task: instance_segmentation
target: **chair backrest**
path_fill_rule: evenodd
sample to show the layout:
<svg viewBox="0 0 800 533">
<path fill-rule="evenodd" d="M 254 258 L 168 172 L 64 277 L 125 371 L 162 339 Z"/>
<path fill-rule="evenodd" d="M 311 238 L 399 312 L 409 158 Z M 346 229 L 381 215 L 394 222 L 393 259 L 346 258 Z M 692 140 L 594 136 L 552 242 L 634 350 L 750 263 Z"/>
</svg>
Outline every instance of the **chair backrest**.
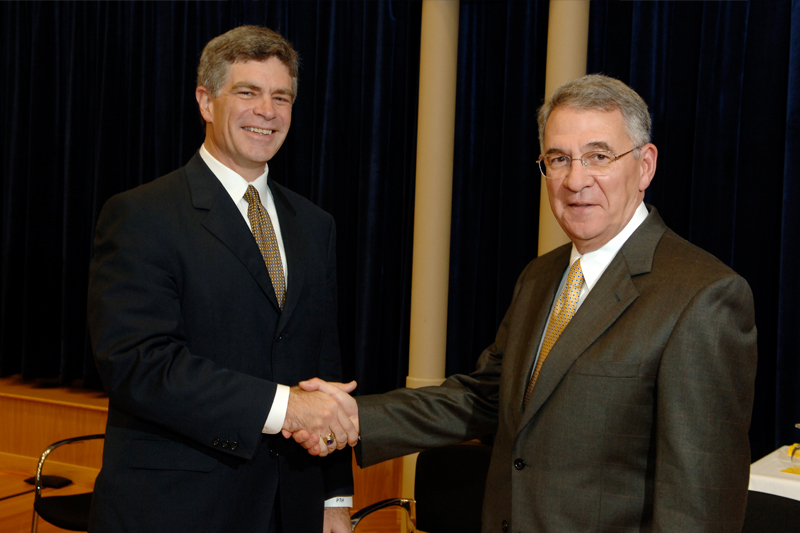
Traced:
<svg viewBox="0 0 800 533">
<path fill-rule="evenodd" d="M 104 439 L 104 434 L 96 434 L 66 439 L 55 443 L 46 448 L 40 457 L 34 479 L 35 485 L 34 508 L 31 531 L 34 533 L 38 532 L 38 520 L 40 516 L 45 520 L 63 529 L 74 531 L 84 531 L 88 530 L 88 524 L 92 493 L 75 494 L 62 496 L 42 496 L 41 492 L 43 487 L 54 487 L 54 484 L 45 484 L 44 480 L 48 477 L 42 474 L 44 463 L 52 451 L 61 446 L 89 440 Z M 69 483 L 68 479 L 63 480 Z"/>
<path fill-rule="evenodd" d="M 485 485 L 492 447 L 484 444 L 470 442 L 426 450 L 420 453 L 417 460 L 415 479 L 415 497 L 417 508 L 417 528 L 430 533 L 481 533 L 481 514 Z"/>
</svg>

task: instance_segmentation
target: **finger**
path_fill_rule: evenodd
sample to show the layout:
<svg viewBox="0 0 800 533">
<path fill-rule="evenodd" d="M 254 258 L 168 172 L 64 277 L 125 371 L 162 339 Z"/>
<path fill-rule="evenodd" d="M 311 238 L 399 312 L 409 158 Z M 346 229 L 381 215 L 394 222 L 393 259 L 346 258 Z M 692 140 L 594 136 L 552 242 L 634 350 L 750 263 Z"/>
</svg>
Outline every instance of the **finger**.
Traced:
<svg viewBox="0 0 800 533">
<path fill-rule="evenodd" d="M 299 386 L 302 390 L 306 391 L 311 392 L 318 390 L 321 383 L 325 383 L 318 378 L 312 378 L 314 379 L 299 382 Z"/>
<path fill-rule="evenodd" d="M 325 442 L 327 433 L 320 436 L 323 445 L 336 447 L 338 442 L 349 442 L 350 435 L 356 431 L 352 423 L 343 411 L 339 408 L 329 422 L 330 429 L 329 433 L 333 435 L 335 441 L 330 444 Z"/>
<path fill-rule="evenodd" d="M 346 383 L 335 383 L 336 386 L 341 390 L 349 394 L 355 390 L 357 386 L 357 382 L 354 380 L 350 382 L 345 384 Z"/>
<path fill-rule="evenodd" d="M 334 419 L 330 421 L 330 430 L 335 436 L 337 442 L 344 444 L 356 443 L 358 439 L 358 432 L 354 423 L 340 407 L 336 412 Z"/>
<path fill-rule="evenodd" d="M 308 450 L 318 443 L 319 439 L 317 435 L 309 432 L 305 430 L 301 430 L 292 434 L 293 439 L 304 448 Z"/>
<path fill-rule="evenodd" d="M 334 387 L 347 393 L 353 392 L 357 386 L 357 381 L 352 381 L 348 383 L 330 382 L 325 381 L 319 378 L 313 378 L 309 380 L 302 381 L 298 384 L 302 390 L 309 391 L 323 390 L 327 393 L 330 394 Z"/>
<path fill-rule="evenodd" d="M 349 444 L 353 445 L 358 441 L 358 429 L 344 410 L 343 409 L 338 412 L 338 421 L 346 433 L 336 434 L 336 441 L 337 449 L 341 449 Z M 352 444 L 351 441 L 355 441 Z"/>
<path fill-rule="evenodd" d="M 323 457 L 327 456 L 329 452 L 328 447 L 324 446 L 322 442 L 321 441 L 319 446 L 318 444 L 319 453 L 317 455 L 321 457 Z"/>
<path fill-rule="evenodd" d="M 346 442 L 354 447 L 358 441 L 360 426 L 358 422 L 358 409 L 356 401 L 347 393 L 336 387 L 326 383 L 319 390 L 327 393 L 332 397 L 341 405 L 342 409 L 337 415 L 338 420 L 342 427 L 346 432 Z M 338 440 L 343 443 L 345 440 L 345 436 L 337 432 L 336 435 Z"/>
</svg>

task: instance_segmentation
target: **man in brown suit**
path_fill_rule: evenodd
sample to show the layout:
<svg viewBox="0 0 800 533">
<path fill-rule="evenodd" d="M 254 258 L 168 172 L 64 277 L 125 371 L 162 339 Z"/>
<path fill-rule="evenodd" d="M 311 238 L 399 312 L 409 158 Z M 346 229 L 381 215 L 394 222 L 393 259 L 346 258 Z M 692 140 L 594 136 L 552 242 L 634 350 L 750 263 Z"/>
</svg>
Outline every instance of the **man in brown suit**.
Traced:
<svg viewBox="0 0 800 533">
<path fill-rule="evenodd" d="M 756 362 L 756 335 L 752 294 L 746 281 L 717 259 L 668 230 L 655 208 L 643 204 L 644 193 L 656 171 L 657 148 L 650 142 L 650 119 L 645 102 L 625 84 L 601 75 L 589 75 L 562 86 L 540 110 L 540 169 L 546 181 L 551 209 L 572 242 L 532 261 L 520 275 L 510 307 L 491 346 L 484 351 L 473 374 L 450 376 L 443 385 L 358 398 L 361 440 L 355 451 L 362 467 L 423 449 L 496 433 L 483 506 L 482 531 L 546 532 L 611 531 L 741 531 L 746 500 L 750 457 L 748 437 Z M 295 437 L 314 453 L 316 437 L 299 434 Z M 333 386 L 314 379 L 305 387 L 331 390 Z M 561 333 L 549 323 L 561 323 Z"/>
</svg>

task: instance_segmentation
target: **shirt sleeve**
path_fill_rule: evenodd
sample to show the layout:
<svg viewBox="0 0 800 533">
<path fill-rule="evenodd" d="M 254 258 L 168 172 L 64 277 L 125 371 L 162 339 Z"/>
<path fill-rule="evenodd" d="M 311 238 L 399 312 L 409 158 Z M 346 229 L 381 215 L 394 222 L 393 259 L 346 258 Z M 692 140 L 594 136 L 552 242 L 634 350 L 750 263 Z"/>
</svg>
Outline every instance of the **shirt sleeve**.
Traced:
<svg viewBox="0 0 800 533">
<path fill-rule="evenodd" d="M 276 434 L 281 431 L 287 412 L 290 387 L 279 384 L 268 416 L 263 428 L 262 433 L 269 434 Z"/>
</svg>

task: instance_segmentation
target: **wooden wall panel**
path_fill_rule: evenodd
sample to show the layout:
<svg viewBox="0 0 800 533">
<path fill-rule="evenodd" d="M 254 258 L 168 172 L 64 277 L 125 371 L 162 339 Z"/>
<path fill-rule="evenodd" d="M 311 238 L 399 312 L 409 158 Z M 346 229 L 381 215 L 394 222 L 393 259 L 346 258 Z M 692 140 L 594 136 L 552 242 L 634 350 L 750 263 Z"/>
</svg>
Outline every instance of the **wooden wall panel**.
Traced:
<svg viewBox="0 0 800 533">
<path fill-rule="evenodd" d="M 46 447 L 57 441 L 72 437 L 91 434 L 104 433 L 107 415 L 107 411 L 95 408 L 0 394 L 0 427 L 4 428 L 0 435 L 0 452 L 29 457 L 38 457 Z M 57 451 L 60 462 L 96 468 L 100 468 L 102 444 L 88 443 L 71 445 Z"/>
</svg>

